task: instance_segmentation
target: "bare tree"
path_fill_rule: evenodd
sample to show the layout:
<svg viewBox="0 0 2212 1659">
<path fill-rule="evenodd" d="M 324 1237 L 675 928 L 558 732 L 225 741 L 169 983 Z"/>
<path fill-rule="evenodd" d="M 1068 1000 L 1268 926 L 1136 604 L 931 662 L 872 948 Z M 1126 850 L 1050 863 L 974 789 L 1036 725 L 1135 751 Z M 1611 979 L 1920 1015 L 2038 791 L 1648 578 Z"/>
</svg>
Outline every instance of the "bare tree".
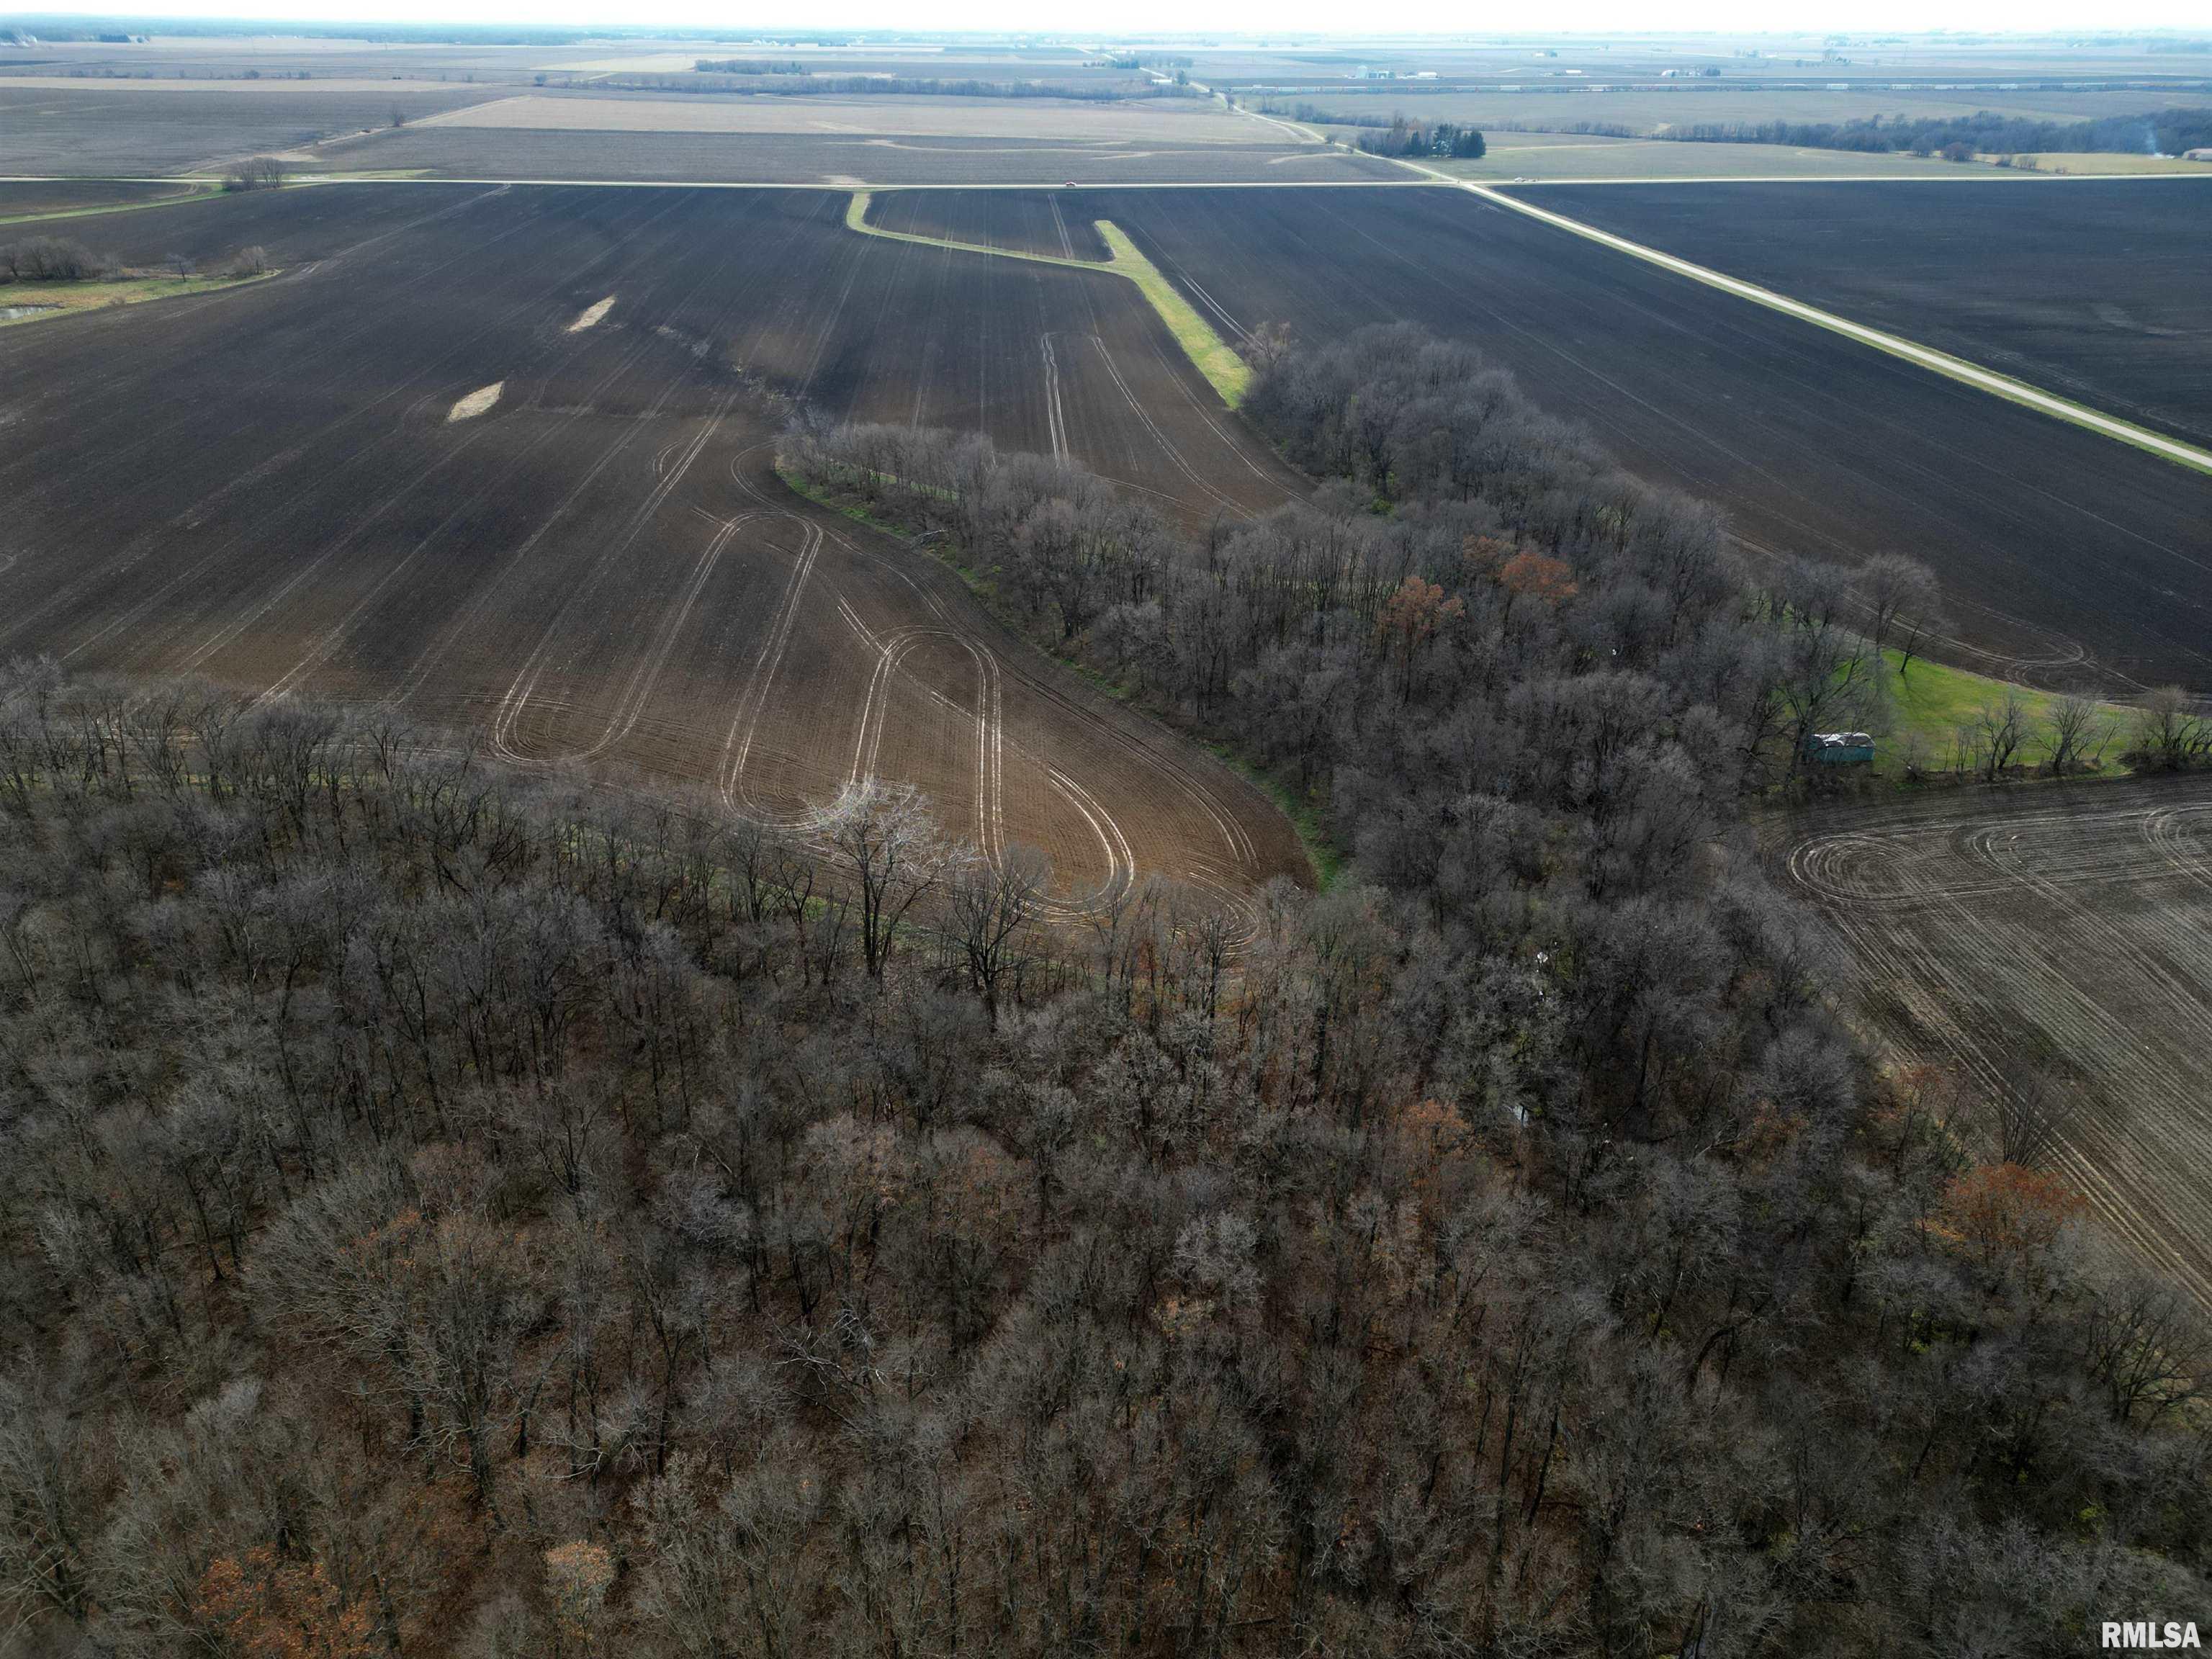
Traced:
<svg viewBox="0 0 2212 1659">
<path fill-rule="evenodd" d="M 1877 655 L 1893 646 L 1900 652 L 1899 675 L 1901 679 L 1922 642 L 1943 623 L 1942 591 L 1931 569 L 1919 560 L 1892 551 L 1875 556 L 1857 569 L 1852 581 L 1852 591 L 1868 612 L 1869 637 Z"/>
<path fill-rule="evenodd" d="M 2166 686 L 2153 690 L 2142 704 L 2136 723 L 2136 744 L 2154 769 L 2173 771 L 2201 760 L 2212 750 L 2212 724 L 2190 694 L 2179 686 Z"/>
<path fill-rule="evenodd" d="M 84 1550 L 97 1510 L 98 1486 L 88 1478 L 89 1440 L 84 1427 L 60 1400 L 33 1393 L 28 1376 L 0 1376 L 0 1513 L 8 1517 L 0 1525 L 0 1612 L 11 1632 L 26 1625 L 40 1611 L 51 1609 L 82 1626 L 91 1613 L 94 1599 Z"/>
<path fill-rule="evenodd" d="M 935 825 L 924 797 L 914 787 L 870 778 L 846 787 L 834 805 L 815 814 L 811 828 L 829 848 L 834 866 L 850 882 L 860 905 L 860 935 L 865 967 L 870 977 L 880 979 L 902 924 L 916 902 L 954 869 L 958 854 Z"/>
<path fill-rule="evenodd" d="M 280 187 L 285 181 L 288 172 L 287 164 L 279 158 L 266 155 L 247 159 L 234 165 L 223 181 L 223 189 L 229 193 Z"/>
<path fill-rule="evenodd" d="M 2100 757 L 2105 742 L 2109 738 L 2111 727 L 2096 701 L 2077 693 L 2062 697 L 2053 708 L 2045 727 L 2045 746 L 2053 776 L 2061 776 Z"/>
<path fill-rule="evenodd" d="M 1030 933 L 1050 882 L 1050 863 L 1042 852 L 1032 847 L 1018 846 L 1008 849 L 995 863 L 977 859 L 962 865 L 951 879 L 946 908 L 945 927 L 964 959 L 971 987 L 982 997 L 990 1022 L 996 1026 L 1001 987 L 1010 979 L 1018 981 L 1030 956 Z"/>
<path fill-rule="evenodd" d="M 1985 781 L 1996 782 L 2012 765 L 2027 735 L 2027 711 L 2017 689 L 2008 685 L 2002 697 L 1982 707 L 1970 729 L 1976 763 Z"/>
<path fill-rule="evenodd" d="M 1996 1162 L 2033 1169 L 2044 1166 L 2062 1144 L 2067 1127 L 2081 1111 L 2081 1101 L 2078 1088 L 2063 1079 L 2043 1075 L 1998 1091 L 1993 1103 L 1990 1127 Z"/>
</svg>

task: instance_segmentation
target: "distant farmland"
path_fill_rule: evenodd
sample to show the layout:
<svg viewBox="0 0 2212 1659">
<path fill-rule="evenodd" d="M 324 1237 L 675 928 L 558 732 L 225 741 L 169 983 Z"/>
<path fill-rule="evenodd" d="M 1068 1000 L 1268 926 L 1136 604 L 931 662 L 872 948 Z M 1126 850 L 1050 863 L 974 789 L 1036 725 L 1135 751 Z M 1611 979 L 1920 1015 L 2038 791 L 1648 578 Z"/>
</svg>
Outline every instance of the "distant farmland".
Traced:
<svg viewBox="0 0 2212 1659">
<path fill-rule="evenodd" d="M 1171 131 L 1146 140 L 1081 141 L 1050 137 L 851 137 L 776 132 L 583 131 L 441 125 L 402 130 L 332 149 L 325 165 L 358 171 L 420 170 L 440 176 L 594 180 L 732 181 L 770 184 L 995 184 L 1232 182 L 1334 179 L 1349 182 L 1403 179 L 1403 172 L 1377 160 L 1318 146 L 1176 139 Z M 1263 135 L 1266 129 L 1248 123 L 1245 132 Z"/>
<path fill-rule="evenodd" d="M 1116 220 L 1226 334 L 1284 321 L 1305 338 L 1330 338 L 1365 323 L 1407 319 L 1480 344 L 1552 412 L 1589 423 L 1631 470 L 1724 505 L 1749 547 L 1850 561 L 1893 548 L 1924 557 L 1943 578 L 1959 626 L 1961 660 L 2055 684 L 2094 675 L 2113 687 L 2171 681 L 2212 690 L 2212 479 L 1965 387 L 1455 191 L 1106 191 L 1085 197 L 1083 210 Z"/>
<path fill-rule="evenodd" d="M 1515 194 L 1612 232 L 1923 343 L 2185 440 L 2212 444 L 2212 168 L 2202 180 L 2084 180 L 2017 188 L 1841 183 L 1807 188 L 1767 184 L 1522 187 Z"/>
<path fill-rule="evenodd" d="M 87 242 L 258 240 L 316 262 L 248 291 L 15 330 L 0 338 L 0 485 L 11 506 L 0 537 L 0 653 L 52 653 L 74 670 L 198 674 L 247 688 L 341 696 L 484 732 L 499 752 L 532 763 L 613 762 L 691 781 L 749 814 L 787 820 L 869 771 L 921 785 L 951 825 L 989 849 L 1025 840 L 1043 846 L 1073 896 L 1107 894 L 1147 872 L 1177 877 L 1233 903 L 1266 877 L 1305 867 L 1290 825 L 1249 784 L 1059 672 L 994 624 L 937 561 L 792 497 L 769 471 L 779 394 L 803 396 L 830 414 L 985 428 L 1011 445 L 1067 452 L 1200 519 L 1268 507 L 1297 483 L 1226 418 L 1130 284 L 1115 278 L 853 235 L 841 195 L 360 185 L 140 211 L 76 224 Z"/>
<path fill-rule="evenodd" d="M 492 88 L 455 85 L 449 89 L 331 90 L 313 82 L 273 82 L 248 90 L 210 89 L 183 82 L 87 82 L 82 89 L 26 86 L 0 78 L 0 173 L 74 176 L 181 173 L 257 153 L 289 149 L 331 135 L 387 125 L 395 107 L 411 120 L 498 94 Z"/>
</svg>

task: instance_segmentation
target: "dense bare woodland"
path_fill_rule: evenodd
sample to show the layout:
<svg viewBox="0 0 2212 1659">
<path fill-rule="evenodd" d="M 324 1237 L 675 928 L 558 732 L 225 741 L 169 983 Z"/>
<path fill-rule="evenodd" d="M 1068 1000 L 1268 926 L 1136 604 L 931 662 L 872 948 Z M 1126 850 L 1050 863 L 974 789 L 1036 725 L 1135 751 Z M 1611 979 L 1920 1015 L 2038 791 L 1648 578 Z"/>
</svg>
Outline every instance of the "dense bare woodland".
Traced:
<svg viewBox="0 0 2212 1659">
<path fill-rule="evenodd" d="M 1229 740 L 1316 802 L 1352 865 L 1334 891 L 1267 890 L 1245 934 L 1157 885 L 1068 924 L 1034 859 L 964 857 L 894 791 L 864 791 L 790 837 L 731 820 L 716 805 L 490 767 L 456 741 L 354 713 L 11 670 L 0 720 L 0 1583 L 25 1653 L 291 1654 L 1930 1654 L 2072 1652 L 2098 1616 L 2201 1598 L 2212 1522 L 2198 1327 L 2172 1293 L 2101 1262 L 2026 1126 L 1992 1124 L 1932 1076 L 1875 1077 L 1826 1011 L 1808 944 L 1730 825 L 1744 784 L 1770 779 L 1855 683 L 1843 583 L 1815 569 L 1758 592 L 1730 563 L 1710 510 L 1632 481 L 1461 349 L 1390 332 L 1312 352 L 1267 343 L 1248 413 L 1323 485 L 1314 503 L 1190 542 L 1095 480 L 946 434 L 794 431 L 783 465 L 811 489 L 945 537 L 1010 613 L 1190 730 Z"/>
</svg>

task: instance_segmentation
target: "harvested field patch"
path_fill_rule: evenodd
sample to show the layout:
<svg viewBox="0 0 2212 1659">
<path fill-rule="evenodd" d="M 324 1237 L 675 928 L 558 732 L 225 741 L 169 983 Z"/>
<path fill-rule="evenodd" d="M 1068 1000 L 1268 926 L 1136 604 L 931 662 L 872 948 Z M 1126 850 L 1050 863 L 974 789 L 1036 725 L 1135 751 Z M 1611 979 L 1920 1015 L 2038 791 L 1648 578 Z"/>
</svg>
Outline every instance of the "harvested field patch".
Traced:
<svg viewBox="0 0 2212 1659">
<path fill-rule="evenodd" d="M 0 81 L 0 173 L 65 175 L 169 174 L 214 169 L 242 156 L 291 150 L 336 134 L 386 126 L 396 106 L 411 120 L 497 94 L 495 88 L 456 86 L 442 90 L 333 92 L 313 82 L 257 84 L 246 91 L 198 90 L 196 83 L 173 83 L 167 90 L 147 89 L 155 83 L 82 82 L 67 90 Z"/>
<path fill-rule="evenodd" d="M 674 99 L 575 94 L 514 96 L 482 104 L 439 118 L 439 128 L 619 133 L 829 135 L 841 137 L 896 136 L 1015 139 L 1050 143 L 1137 143 L 1249 144 L 1253 129 L 1212 100 L 1166 98 L 1105 103 L 1045 99 L 986 99 L 897 95 L 878 98 L 691 96 Z"/>
<path fill-rule="evenodd" d="M 2212 265 L 2212 167 L 2203 181 L 2079 181 L 2005 189 L 1881 184 L 1664 185 L 1522 188 L 1514 193 L 1558 213 L 1941 349 L 2188 441 L 2212 442 L 2212 313 L 2201 292 Z"/>
<path fill-rule="evenodd" d="M 949 824 L 989 851 L 1027 841 L 1049 852 L 1070 903 L 1107 898 L 1150 872 L 1183 878 L 1230 906 L 1271 874 L 1305 871 L 1294 830 L 1250 784 L 1058 669 L 999 626 L 936 559 L 793 496 L 769 470 L 784 393 L 837 415 L 985 428 L 1012 447 L 1046 449 L 1057 428 L 1076 458 L 1204 519 L 1270 507 L 1297 483 L 1223 411 L 1130 283 L 1118 276 L 852 234 L 842 196 L 723 191 L 363 186 L 276 194 L 331 239 L 325 257 L 223 309 L 172 307 L 157 330 L 117 313 L 0 337 L 0 482 L 12 508 L 0 533 L 0 651 L 50 653 L 79 669 L 197 672 L 244 687 L 374 701 L 487 732 L 498 752 L 529 763 L 629 765 L 688 781 L 745 812 L 790 822 L 866 771 L 923 787 Z M 366 222 L 349 244 L 321 216 L 334 196 L 356 202 Z M 498 383 L 495 416 L 449 422 L 457 397 Z M 588 331 L 569 325 L 610 293 L 622 301 Z"/>
<path fill-rule="evenodd" d="M 1820 814 L 1771 827 L 1772 860 L 1784 878 L 1812 902 L 1834 932 L 1844 977 L 1869 1022 L 1899 1055 L 1953 1069 L 1972 1093 L 1991 1098 L 2038 1092 L 2079 1103 L 2063 1130 L 2056 1167 L 2087 1196 L 2104 1230 L 2207 1304 L 2212 1304 L 2212 1064 L 2203 1036 L 2212 1026 L 2212 779 L 1952 793 L 1865 810 Z"/>
<path fill-rule="evenodd" d="M 1456 191 L 1102 191 L 1085 209 L 1125 228 L 1200 309 L 1231 338 L 1276 320 L 1313 339 L 1401 318 L 1480 344 L 1553 412 L 1587 422 L 1631 470 L 1723 504 L 1747 550 L 1854 560 L 1891 548 L 1912 551 L 1937 568 L 1958 620 L 1960 665 L 2050 684 L 2212 684 L 2212 480 L 1680 277 Z"/>
<path fill-rule="evenodd" d="M 1662 139 L 1626 139 L 1572 134 L 1500 132 L 1491 137 L 1486 155 L 1479 160 L 1437 159 L 1431 164 L 1458 177 L 1485 181 L 1710 179 L 1831 178 L 1875 176 L 1958 178 L 1960 168 L 1951 163 L 1905 155 L 1874 154 L 1758 144 L 1692 143 Z M 1351 129 L 1338 129 L 1339 137 L 1351 137 Z"/>
<path fill-rule="evenodd" d="M 1380 160 L 1311 146 L 1158 137 L 1146 141 L 1085 141 L 1048 137 L 986 138 L 781 133 L 565 132 L 441 125 L 400 130 L 330 149 L 320 164 L 331 170 L 420 170 L 435 176 L 562 180 L 649 180 L 842 185 L 946 184 L 1050 185 L 1071 179 L 1086 184 L 1400 179 L 1403 172 Z M 1246 135 L 1261 129 L 1239 123 Z"/>
</svg>

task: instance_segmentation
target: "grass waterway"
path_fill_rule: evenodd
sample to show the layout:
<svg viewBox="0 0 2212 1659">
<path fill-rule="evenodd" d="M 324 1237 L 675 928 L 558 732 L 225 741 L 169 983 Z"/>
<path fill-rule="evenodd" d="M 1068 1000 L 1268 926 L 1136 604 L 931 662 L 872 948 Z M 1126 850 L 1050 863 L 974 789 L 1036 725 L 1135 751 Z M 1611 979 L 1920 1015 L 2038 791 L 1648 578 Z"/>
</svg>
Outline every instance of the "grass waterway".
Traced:
<svg viewBox="0 0 2212 1659">
<path fill-rule="evenodd" d="M 0 283 L 0 326 L 26 324 L 110 307 L 211 292 L 261 280 L 278 273 L 271 271 L 243 276 L 177 277 L 131 276 L 112 280 Z"/>
<path fill-rule="evenodd" d="M 1240 405 L 1250 383 L 1251 370 L 1231 346 L 1219 336 L 1117 225 L 1102 219 L 1095 223 L 1111 255 L 1107 261 L 1074 258 L 889 230 L 870 223 L 867 216 L 873 192 L 863 190 L 851 193 L 846 216 L 847 227 L 862 234 L 962 252 L 1116 275 L 1133 283 L 1165 325 L 1188 357 L 1231 410 Z"/>
</svg>

